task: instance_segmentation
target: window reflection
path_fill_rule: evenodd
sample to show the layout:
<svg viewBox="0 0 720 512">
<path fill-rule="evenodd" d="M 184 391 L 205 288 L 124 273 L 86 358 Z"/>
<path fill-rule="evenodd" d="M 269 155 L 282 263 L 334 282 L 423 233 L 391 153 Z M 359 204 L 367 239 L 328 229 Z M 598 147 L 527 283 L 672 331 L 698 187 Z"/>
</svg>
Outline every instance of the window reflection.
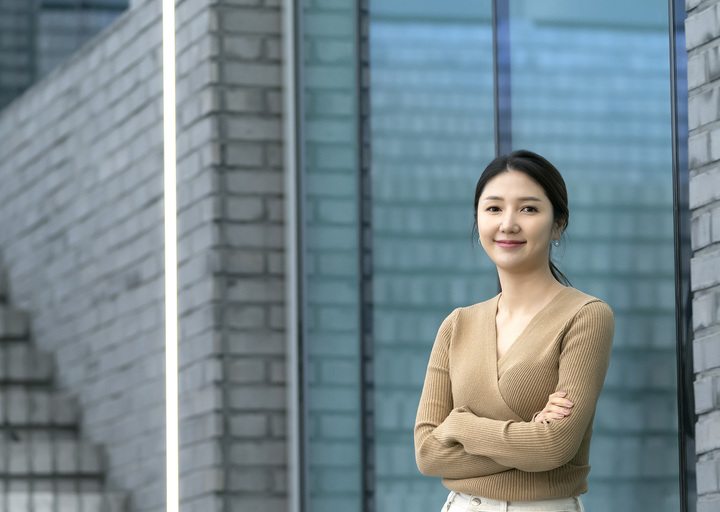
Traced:
<svg viewBox="0 0 720 512">
<path fill-rule="evenodd" d="M 513 145 L 540 152 L 556 164 L 567 181 L 571 215 L 568 237 L 562 260 L 573 285 L 608 302 L 615 309 L 616 327 L 612 361 L 595 417 L 588 493 L 584 499 L 589 509 L 608 512 L 618 508 L 675 511 L 679 509 L 675 352 L 671 134 L 668 45 L 667 6 L 643 1 L 626 3 L 614 1 L 595 5 L 590 11 L 562 2 L 543 3 L 542 8 L 532 2 L 511 2 L 510 47 L 511 60 Z"/>
<path fill-rule="evenodd" d="M 493 119 L 492 31 L 490 5 L 446 1 L 440 11 L 433 2 L 387 2 L 371 7 L 371 83 L 373 262 L 374 317 L 376 510 L 414 511 L 441 505 L 448 491 L 436 480 L 421 476 L 415 465 L 412 433 L 419 394 L 424 379 L 429 351 L 440 322 L 455 306 L 476 303 L 496 293 L 495 271 L 476 243 L 472 246 L 473 190 L 480 172 L 494 156 Z"/>
</svg>

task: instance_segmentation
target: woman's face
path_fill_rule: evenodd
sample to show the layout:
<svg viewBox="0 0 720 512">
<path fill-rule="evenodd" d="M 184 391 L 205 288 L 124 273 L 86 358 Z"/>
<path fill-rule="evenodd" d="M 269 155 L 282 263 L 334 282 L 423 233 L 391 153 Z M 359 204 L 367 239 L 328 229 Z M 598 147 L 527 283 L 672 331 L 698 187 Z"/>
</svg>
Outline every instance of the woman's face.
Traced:
<svg viewBox="0 0 720 512">
<path fill-rule="evenodd" d="M 541 186 L 523 172 L 511 170 L 496 176 L 487 182 L 478 202 L 477 221 L 481 244 L 486 252 L 499 269 L 514 272 L 530 272 L 548 267 L 550 243 L 561 235 L 560 224 L 554 220 L 553 206 Z"/>
</svg>

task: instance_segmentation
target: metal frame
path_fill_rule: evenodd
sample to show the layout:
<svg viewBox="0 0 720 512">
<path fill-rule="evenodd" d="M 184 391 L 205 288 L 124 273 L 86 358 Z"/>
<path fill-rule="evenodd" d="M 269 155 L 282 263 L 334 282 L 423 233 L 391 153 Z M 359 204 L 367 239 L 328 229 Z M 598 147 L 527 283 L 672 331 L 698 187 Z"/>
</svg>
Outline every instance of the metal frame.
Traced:
<svg viewBox="0 0 720 512">
<path fill-rule="evenodd" d="M 690 289 L 690 261 L 691 253 L 689 245 L 690 226 L 688 193 L 689 173 L 687 151 L 687 136 L 688 132 L 687 119 L 679 117 L 679 106 L 681 101 L 687 106 L 687 84 L 679 70 L 679 64 L 677 48 L 678 33 L 684 34 L 685 2 L 668 1 L 671 107 L 674 252 L 675 266 L 675 297 L 676 345 L 678 424 L 678 439 L 680 474 L 679 483 L 681 512 L 692 512 L 696 510 L 694 471 L 695 450 L 694 441 L 694 426 L 697 418 L 694 412 L 692 348 L 692 307 Z"/>
<path fill-rule="evenodd" d="M 493 57 L 493 80 L 495 156 L 507 154 L 512 151 L 511 67 L 510 44 L 510 25 L 509 0 L 492 0 Z"/>
<path fill-rule="evenodd" d="M 287 367 L 288 487 L 289 512 L 309 512 L 309 437 L 306 427 L 310 415 L 305 404 L 308 393 L 305 370 L 308 366 L 308 350 L 304 342 L 307 338 L 306 281 L 303 256 L 306 252 L 304 231 L 305 217 L 305 157 L 303 141 L 303 121 L 304 117 L 302 59 L 302 1 L 283 0 L 283 82 L 285 86 L 283 90 L 284 134 L 285 196 L 286 298 L 286 363 Z"/>
<path fill-rule="evenodd" d="M 372 239 L 372 217 L 370 139 L 369 26 L 369 9 L 368 0 L 356 0 L 356 10 L 355 59 L 356 97 L 356 163 L 358 170 L 357 188 L 358 192 L 357 230 L 359 251 L 358 260 L 359 320 L 359 347 L 360 361 L 359 370 L 361 419 L 360 423 L 361 445 L 361 489 L 362 511 L 367 512 L 376 512 L 375 491 L 375 456 L 374 375 L 373 366 L 374 356 Z"/>
</svg>

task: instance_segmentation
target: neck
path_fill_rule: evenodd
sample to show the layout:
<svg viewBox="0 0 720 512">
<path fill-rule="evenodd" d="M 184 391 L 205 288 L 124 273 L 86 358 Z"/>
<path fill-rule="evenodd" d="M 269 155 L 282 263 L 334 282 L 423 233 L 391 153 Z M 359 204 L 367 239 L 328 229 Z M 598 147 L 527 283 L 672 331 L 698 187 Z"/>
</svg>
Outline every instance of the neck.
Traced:
<svg viewBox="0 0 720 512">
<path fill-rule="evenodd" d="M 534 312 L 546 304 L 565 287 L 553 277 L 548 267 L 545 271 L 539 271 L 531 273 L 523 273 L 517 274 L 497 269 L 502 291 L 501 303 L 499 307 L 508 312 L 521 314 Z"/>
</svg>

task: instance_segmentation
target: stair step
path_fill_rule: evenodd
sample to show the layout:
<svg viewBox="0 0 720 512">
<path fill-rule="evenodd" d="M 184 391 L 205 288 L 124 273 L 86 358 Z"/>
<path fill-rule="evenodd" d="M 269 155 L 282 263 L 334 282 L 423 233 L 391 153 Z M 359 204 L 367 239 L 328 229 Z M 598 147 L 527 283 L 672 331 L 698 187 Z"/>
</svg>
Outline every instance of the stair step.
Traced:
<svg viewBox="0 0 720 512">
<path fill-rule="evenodd" d="M 29 387 L 13 386 L 0 389 L 0 424 L 14 428 L 30 427 L 43 427 L 60 426 L 66 428 L 75 427 L 78 421 L 79 413 L 77 402 L 72 398 L 64 394 L 50 390 Z"/>
<path fill-rule="evenodd" d="M 54 492 L 50 490 L 40 490 L 35 488 L 31 491 L 28 485 L 25 490 L 21 486 L 13 485 L 17 482 L 11 482 L 4 485 L 8 490 L 0 495 L 0 512 L 19 512 L 23 511 L 44 512 L 125 512 L 127 499 L 125 493 L 111 492 Z"/>
<path fill-rule="evenodd" d="M 13 441 L 3 440 L 0 444 L 0 478 L 34 477 L 67 476 L 98 476 L 102 473 L 104 466 L 104 460 L 100 447 L 92 443 L 70 438 L 50 439 L 32 439 Z"/>
<path fill-rule="evenodd" d="M 0 383 L 24 383 L 33 384 L 50 382 L 53 375 L 53 361 L 50 355 L 40 351 L 28 343 L 16 341 L 5 341 L 0 346 Z"/>
<path fill-rule="evenodd" d="M 18 339 L 27 340 L 29 337 L 29 316 L 26 311 L 17 309 L 5 304 L 0 304 L 0 340 L 13 339 Z"/>
</svg>

